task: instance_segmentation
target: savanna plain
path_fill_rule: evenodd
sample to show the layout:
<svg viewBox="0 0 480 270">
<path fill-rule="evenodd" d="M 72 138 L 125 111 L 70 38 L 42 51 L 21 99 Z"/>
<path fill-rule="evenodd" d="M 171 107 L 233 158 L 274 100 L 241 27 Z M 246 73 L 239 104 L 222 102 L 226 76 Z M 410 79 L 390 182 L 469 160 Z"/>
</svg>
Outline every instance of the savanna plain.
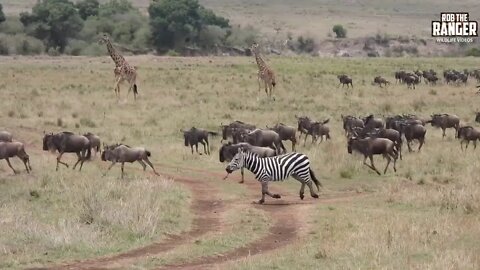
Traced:
<svg viewBox="0 0 480 270">
<path fill-rule="evenodd" d="M 395 82 L 393 74 L 396 70 L 433 69 L 440 73 L 445 69 L 478 68 L 478 60 L 470 58 L 330 59 L 303 57 L 268 57 L 267 61 L 277 74 L 277 86 L 272 100 L 259 90 L 256 78 L 257 69 L 253 57 L 230 57 L 174 58 L 150 56 L 127 57 L 128 62 L 137 67 L 139 96 L 135 103 L 131 94 L 127 102 L 117 102 L 113 89 L 113 65 L 109 57 L 42 57 L 0 57 L 0 129 L 10 130 L 16 139 L 25 143 L 33 169 L 33 173 L 14 175 L 3 160 L 0 164 L 0 269 L 11 269 L 60 266 L 79 260 L 105 258 L 156 243 L 160 246 L 174 237 L 181 239 L 167 249 L 137 254 L 119 260 L 113 259 L 101 267 L 115 269 L 191 268 L 238 269 L 478 269 L 480 265 L 480 150 L 462 151 L 453 130 L 448 130 L 446 138 L 442 139 L 441 131 L 428 125 L 425 145 L 421 152 L 404 153 L 404 158 L 397 163 L 397 171 L 378 176 L 362 164 L 363 156 L 348 154 L 341 121 L 341 114 L 386 116 L 401 113 L 412 113 L 427 118 L 433 113 L 456 113 L 464 123 L 475 125 L 473 120 L 480 99 L 471 80 L 467 86 L 454 86 L 441 83 L 435 86 L 420 84 L 415 91 Z M 292 179 L 270 185 L 270 189 L 283 195 L 281 200 L 267 199 L 270 205 L 260 206 L 251 203 L 260 197 L 260 186 L 248 172 L 245 184 L 238 184 L 239 172 L 223 182 L 225 164 L 218 161 L 219 137 L 211 137 L 212 156 L 193 154 L 184 146 L 181 130 L 196 126 L 220 133 L 220 124 L 240 120 L 262 127 L 280 122 L 296 127 L 295 115 L 307 115 L 318 120 L 330 119 L 332 140 L 312 145 L 310 139 L 296 150 L 308 155 L 317 176 L 323 184 L 318 201 L 308 197 L 301 201 L 298 196 L 299 183 Z M 105 143 L 121 142 L 134 146 L 143 146 L 153 153 L 151 159 L 161 176 L 143 172 L 138 164 L 125 165 L 126 177 L 122 181 L 118 164 L 104 176 L 108 164 L 102 162 L 98 155 L 85 164 L 81 172 L 62 167 L 55 172 L 55 155 L 42 149 L 43 132 L 63 131 L 98 134 Z M 205 215 L 212 217 L 212 224 L 203 224 L 204 233 L 189 233 L 198 226 L 199 210 L 195 207 L 203 201 L 217 205 Z M 339 88 L 336 76 L 342 72 L 353 77 L 353 89 Z M 370 83 L 378 74 L 393 82 L 384 89 Z M 285 221 L 290 231 L 274 234 L 279 221 Z M 259 251 L 254 248 L 264 241 L 273 243 Z M 376 165 L 382 169 L 386 161 L 376 156 Z M 20 160 L 14 159 L 12 163 L 16 169 L 24 168 Z M 75 156 L 65 154 L 65 160 L 72 164 Z M 126 94 L 126 86 L 121 86 L 122 101 Z"/>
</svg>

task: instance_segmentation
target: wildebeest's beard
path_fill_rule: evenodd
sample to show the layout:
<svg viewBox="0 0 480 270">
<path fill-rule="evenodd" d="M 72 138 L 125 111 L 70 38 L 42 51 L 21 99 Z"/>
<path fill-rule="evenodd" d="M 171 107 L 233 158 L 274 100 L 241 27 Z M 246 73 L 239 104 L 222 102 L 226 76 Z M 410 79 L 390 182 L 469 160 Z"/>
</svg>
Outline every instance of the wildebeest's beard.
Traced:
<svg viewBox="0 0 480 270">
<path fill-rule="evenodd" d="M 184 134 L 184 145 L 188 147 L 189 145 L 189 138 L 188 134 Z"/>
</svg>

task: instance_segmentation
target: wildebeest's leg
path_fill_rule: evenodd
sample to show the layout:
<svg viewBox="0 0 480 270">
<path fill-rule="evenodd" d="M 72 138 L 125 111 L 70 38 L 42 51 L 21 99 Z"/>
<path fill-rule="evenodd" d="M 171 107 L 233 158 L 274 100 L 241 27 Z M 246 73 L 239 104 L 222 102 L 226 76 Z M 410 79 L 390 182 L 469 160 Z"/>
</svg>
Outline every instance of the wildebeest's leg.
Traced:
<svg viewBox="0 0 480 270">
<path fill-rule="evenodd" d="M 443 128 L 442 126 L 442 130 L 443 134 L 442 132 L 442 137 L 443 139 L 446 135 L 446 128 Z"/>
<path fill-rule="evenodd" d="M 477 144 L 477 140 L 475 140 L 477 139 L 473 140 L 474 150 L 476 149 Z"/>
<path fill-rule="evenodd" d="M 142 166 L 143 167 L 143 171 L 147 170 L 146 169 L 146 164 L 141 160 L 137 160 Z"/>
<path fill-rule="evenodd" d="M 103 175 L 104 176 L 106 176 L 107 172 L 116 164 L 116 161 L 112 161 L 111 165 L 109 166 L 107 170 Z"/>
<path fill-rule="evenodd" d="M 22 161 L 23 162 L 26 169 L 27 173 L 30 173 L 30 170 L 28 164 L 29 166 L 29 158 L 28 156 L 20 157 L 19 155 L 19 157 Z"/>
<path fill-rule="evenodd" d="M 9 160 L 9 158 L 6 158 L 6 160 L 8 164 L 9 167 L 13 170 L 14 174 L 17 174 L 18 173 L 12 166 Z"/>
<path fill-rule="evenodd" d="M 67 167 L 68 169 L 69 165 L 68 164 L 61 161 L 61 158 L 64 153 L 65 152 L 60 152 L 59 156 L 57 156 L 57 158 L 56 171 L 58 171 L 58 167 L 60 167 L 57 165 L 61 164 Z"/>
<path fill-rule="evenodd" d="M 294 136 L 291 140 L 292 144 L 292 152 L 295 152 L 295 146 L 297 142 L 296 138 Z"/>
<path fill-rule="evenodd" d="M 412 152 L 412 149 L 410 144 L 411 142 L 411 140 L 407 140 L 407 145 L 409 152 Z"/>
<path fill-rule="evenodd" d="M 384 174 L 386 174 L 386 172 L 391 161 L 390 153 L 386 153 L 385 155 L 384 153 L 384 157 L 387 159 L 387 163 L 386 166 L 384 170 Z"/>
<path fill-rule="evenodd" d="M 378 175 L 382 175 L 381 174 L 375 167 L 373 161 L 373 155 L 368 156 L 365 156 L 363 164 L 375 171 Z M 371 165 L 366 162 L 367 158 L 368 157 L 370 159 L 371 163 Z"/>
<path fill-rule="evenodd" d="M 199 141 L 203 146 L 204 150 L 204 154 L 208 154 L 206 146 L 206 143 L 202 140 L 200 141 Z"/>
<path fill-rule="evenodd" d="M 78 152 L 76 153 L 78 158 L 76 163 L 74 164 L 73 169 L 74 171 L 76 167 L 79 162 L 81 162 L 81 161 L 83 158 L 82 152 Z"/>
<path fill-rule="evenodd" d="M 208 138 L 209 137 L 205 138 L 205 141 L 207 149 L 208 155 L 212 154 L 210 152 L 210 150 Z"/>
<path fill-rule="evenodd" d="M 306 146 L 306 142 L 308 135 L 308 133 L 305 133 L 304 144 L 304 146 Z"/>
<path fill-rule="evenodd" d="M 418 150 L 417 150 L 419 153 L 424 143 L 424 138 L 420 139 L 419 140 L 419 144 L 420 142 Z"/>
<path fill-rule="evenodd" d="M 159 175 L 153 166 L 154 165 L 150 162 L 148 158 L 145 158 L 144 160 L 152 169 L 156 175 Z"/>
<path fill-rule="evenodd" d="M 191 150 L 192 156 L 194 152 L 193 147 L 195 145 L 191 144 L 190 147 L 191 145 Z M 198 150 L 197 151 L 198 153 Z"/>
<path fill-rule="evenodd" d="M 238 183 L 244 183 L 244 167 L 242 167 L 241 170 L 241 181 Z"/>
<path fill-rule="evenodd" d="M 79 171 L 81 171 L 83 167 L 84 161 L 85 163 L 87 153 L 85 153 L 91 149 L 84 149 L 82 152 L 82 157 L 81 159 Z"/>
<path fill-rule="evenodd" d="M 122 162 L 121 165 L 121 177 L 123 180 L 124 176 L 124 162 Z"/>
</svg>

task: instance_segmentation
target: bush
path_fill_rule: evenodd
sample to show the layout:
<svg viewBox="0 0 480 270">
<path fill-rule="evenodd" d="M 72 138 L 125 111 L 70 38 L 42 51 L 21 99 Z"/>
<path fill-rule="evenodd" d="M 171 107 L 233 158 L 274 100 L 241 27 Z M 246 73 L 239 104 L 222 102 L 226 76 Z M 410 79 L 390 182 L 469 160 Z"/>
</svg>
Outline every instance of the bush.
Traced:
<svg viewBox="0 0 480 270">
<path fill-rule="evenodd" d="M 81 55 L 82 55 L 83 50 L 88 46 L 88 43 L 82 40 L 69 40 L 68 43 L 67 47 L 66 47 L 64 52 L 67 54 L 76 56 Z"/>
<path fill-rule="evenodd" d="M 10 35 L 0 33 L 0 55 L 26 55 L 41 54 L 45 49 L 43 42 L 39 40 L 24 34 Z"/>
<path fill-rule="evenodd" d="M 480 57 L 480 46 L 479 48 L 475 48 L 475 47 L 474 48 L 470 48 L 468 51 L 467 49 L 466 56 L 469 56 Z"/>
<path fill-rule="evenodd" d="M 333 26 L 333 29 L 332 29 L 334 33 L 335 33 L 337 38 L 345 38 L 347 34 L 347 30 L 341 25 L 338 24 L 338 25 Z"/>
<path fill-rule="evenodd" d="M 41 0 L 35 4 L 31 13 L 22 12 L 20 15 L 20 20 L 26 28 L 28 33 L 33 36 L 44 41 L 48 49 L 57 48 L 59 52 L 63 52 L 67 44 L 68 39 L 76 36 L 78 32 L 82 29 L 83 21 L 73 3 L 67 0 Z"/>
<path fill-rule="evenodd" d="M 243 28 L 239 26 L 235 26 L 228 30 L 227 31 L 227 35 L 225 40 L 225 44 L 229 46 L 251 46 L 251 44 L 257 41 L 260 35 L 260 33 L 256 29 L 251 26 L 247 26 Z"/>
<path fill-rule="evenodd" d="M 84 0 L 76 3 L 76 6 L 81 17 L 84 20 L 91 16 L 97 16 L 99 11 L 99 2 L 96 0 Z"/>
<path fill-rule="evenodd" d="M 299 36 L 297 39 L 297 47 L 300 52 L 312 53 L 315 49 L 316 46 L 314 38 L 308 37 Z"/>
<path fill-rule="evenodd" d="M 11 35 L 23 33 L 25 32 L 25 29 L 22 23 L 20 22 L 19 17 L 7 17 L 7 18 L 4 22 L 0 24 L 0 33 L 10 34 Z"/>
<path fill-rule="evenodd" d="M 217 16 L 211 11 L 206 9 L 198 3 L 198 0 L 160 0 L 151 2 L 148 10 L 150 17 L 150 27 L 152 34 L 152 41 L 157 51 L 163 52 L 172 49 L 178 49 L 184 47 L 187 43 L 196 44 L 200 43 L 199 34 L 204 28 L 210 25 L 215 25 L 221 28 L 229 27 L 227 19 Z"/>
</svg>

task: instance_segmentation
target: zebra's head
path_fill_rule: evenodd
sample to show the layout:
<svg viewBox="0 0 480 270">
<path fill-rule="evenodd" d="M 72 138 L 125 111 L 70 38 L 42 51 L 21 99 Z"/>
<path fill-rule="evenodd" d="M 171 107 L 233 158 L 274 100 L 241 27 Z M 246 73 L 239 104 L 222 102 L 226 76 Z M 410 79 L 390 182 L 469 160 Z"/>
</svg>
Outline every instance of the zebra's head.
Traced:
<svg viewBox="0 0 480 270">
<path fill-rule="evenodd" d="M 238 150 L 237 154 L 235 155 L 227 166 L 226 169 L 227 173 L 231 173 L 236 170 L 241 169 L 244 165 L 244 157 L 245 153 L 243 149 L 240 147 Z"/>
</svg>

